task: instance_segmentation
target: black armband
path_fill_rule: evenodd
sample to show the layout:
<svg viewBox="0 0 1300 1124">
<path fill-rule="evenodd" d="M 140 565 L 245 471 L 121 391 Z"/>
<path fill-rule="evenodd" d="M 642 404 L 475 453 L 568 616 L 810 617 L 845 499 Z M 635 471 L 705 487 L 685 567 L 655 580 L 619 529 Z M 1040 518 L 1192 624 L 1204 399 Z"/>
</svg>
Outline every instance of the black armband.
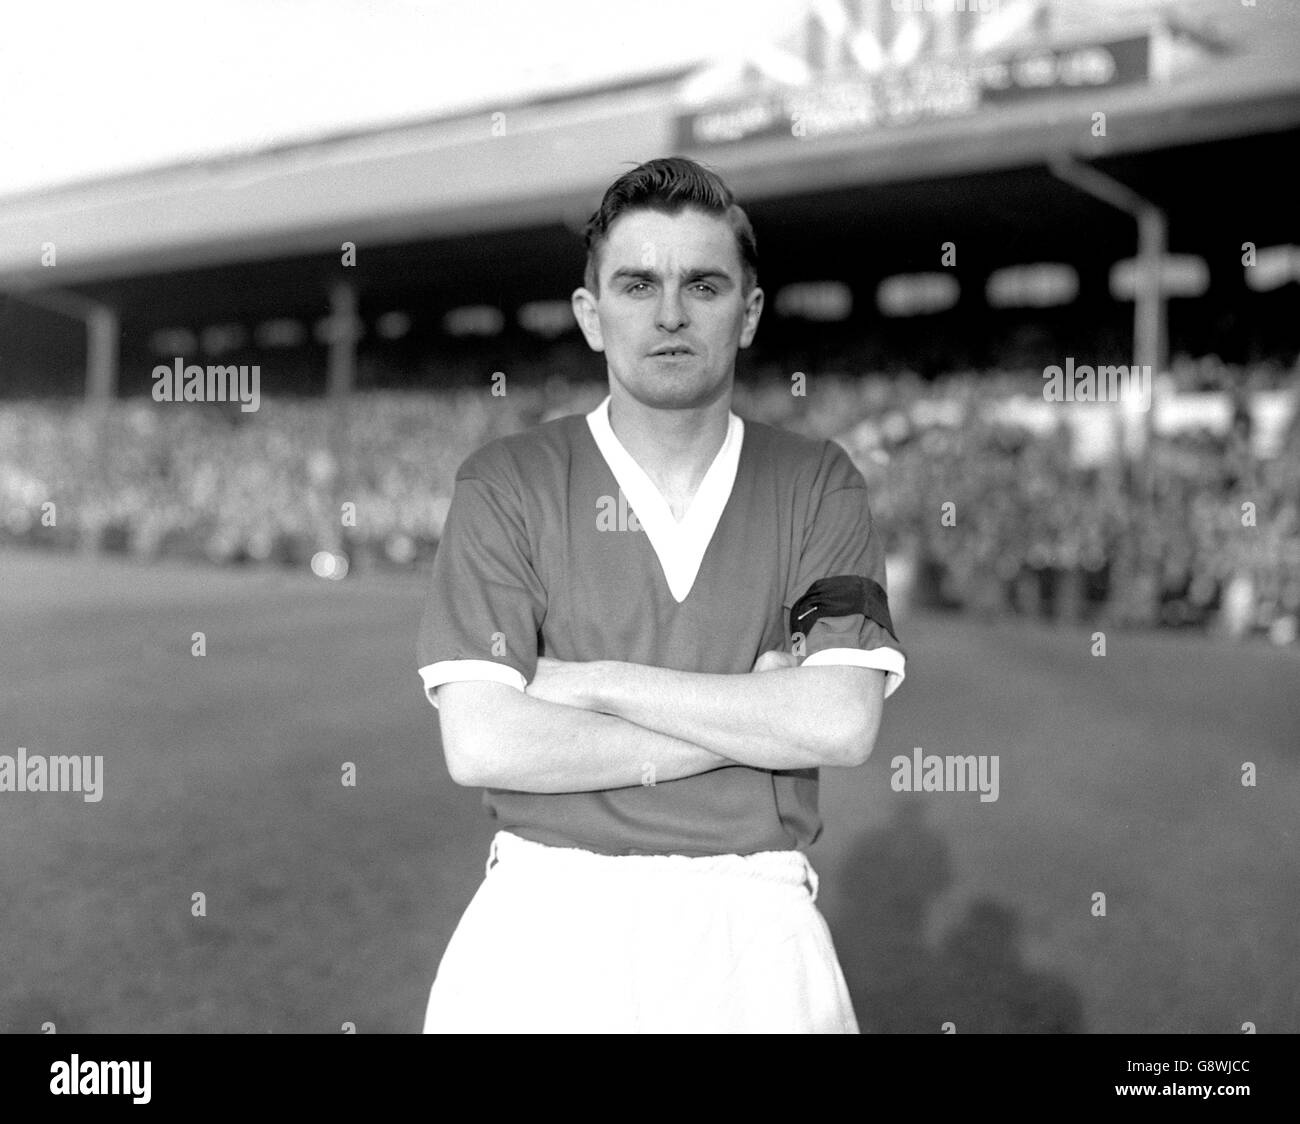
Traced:
<svg viewBox="0 0 1300 1124">
<path fill-rule="evenodd" d="M 816 621 L 822 617 L 836 617 L 861 614 L 884 629 L 898 642 L 890 615 L 885 590 L 877 583 L 861 576 L 838 576 L 815 581 L 790 610 L 789 628 L 792 639 L 797 633 L 807 637 Z"/>
</svg>

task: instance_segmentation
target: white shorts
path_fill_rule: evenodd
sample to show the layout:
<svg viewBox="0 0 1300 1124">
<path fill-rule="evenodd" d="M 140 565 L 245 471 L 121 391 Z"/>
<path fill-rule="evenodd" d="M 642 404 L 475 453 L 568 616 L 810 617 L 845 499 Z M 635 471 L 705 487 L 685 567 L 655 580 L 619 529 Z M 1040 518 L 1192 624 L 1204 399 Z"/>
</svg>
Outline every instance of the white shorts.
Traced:
<svg viewBox="0 0 1300 1124">
<path fill-rule="evenodd" d="M 583 850 L 546 846 L 501 830 L 494 837 L 485 877 L 448 944 L 431 989 L 424 1026 L 425 1033 L 858 1033 L 858 1026 L 826 922 L 816 907 L 817 875 L 801 851 L 773 851 L 743 856 L 606 856 Z"/>
</svg>

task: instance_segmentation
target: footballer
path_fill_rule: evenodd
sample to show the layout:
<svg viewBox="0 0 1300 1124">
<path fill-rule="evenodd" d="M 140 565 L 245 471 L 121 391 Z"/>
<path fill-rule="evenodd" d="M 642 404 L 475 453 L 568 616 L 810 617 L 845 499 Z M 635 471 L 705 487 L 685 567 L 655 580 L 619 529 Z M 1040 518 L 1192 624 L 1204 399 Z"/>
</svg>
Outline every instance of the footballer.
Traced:
<svg viewBox="0 0 1300 1124">
<path fill-rule="evenodd" d="M 821 832 L 817 798 L 821 768 L 860 766 L 872 751 L 885 698 L 904 680 L 905 655 L 889 616 L 882 539 L 873 525 L 864 480 L 840 446 L 741 419 L 731 409 L 737 351 L 752 343 L 763 308 L 752 225 L 721 178 L 689 159 L 674 157 L 645 162 L 613 182 L 587 226 L 587 272 L 571 303 L 587 342 L 607 363 L 608 395 L 591 413 L 560 418 L 484 445 L 460 466 L 420 630 L 419 669 L 454 782 L 480 789 L 497 826 L 484 878 L 450 940 L 431 986 L 425 1032 L 858 1032 L 856 1018 L 826 923 L 816 906 L 817 876 L 804 852 Z"/>
</svg>

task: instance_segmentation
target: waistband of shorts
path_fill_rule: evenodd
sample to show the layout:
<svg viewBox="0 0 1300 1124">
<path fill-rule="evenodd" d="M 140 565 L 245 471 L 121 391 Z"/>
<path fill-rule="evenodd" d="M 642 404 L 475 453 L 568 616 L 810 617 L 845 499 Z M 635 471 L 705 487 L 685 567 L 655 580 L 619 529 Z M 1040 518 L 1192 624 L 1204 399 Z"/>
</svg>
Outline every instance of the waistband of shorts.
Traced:
<svg viewBox="0 0 1300 1124">
<path fill-rule="evenodd" d="M 505 830 L 499 830 L 492 839 L 485 874 L 499 863 L 518 864 L 543 864 L 552 869 L 561 868 L 593 877 L 640 875 L 654 876 L 666 873 L 685 873 L 754 879 L 797 887 L 805 887 L 815 902 L 819 887 L 818 875 L 805 853 L 794 850 L 772 850 L 743 855 L 732 854 L 701 856 L 665 855 L 607 855 L 579 848 L 559 847 L 530 840 Z"/>
</svg>

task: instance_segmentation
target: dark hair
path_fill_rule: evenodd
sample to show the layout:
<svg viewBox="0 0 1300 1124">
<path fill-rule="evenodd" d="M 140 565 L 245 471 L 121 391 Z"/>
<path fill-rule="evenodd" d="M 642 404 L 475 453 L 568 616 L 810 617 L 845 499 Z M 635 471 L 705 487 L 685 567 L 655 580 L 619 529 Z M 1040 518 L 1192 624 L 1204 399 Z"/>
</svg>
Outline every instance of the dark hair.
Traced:
<svg viewBox="0 0 1300 1124">
<path fill-rule="evenodd" d="M 757 282 L 757 253 L 755 236 L 749 218 L 736 202 L 730 189 L 718 175 L 687 157 L 673 156 L 648 161 L 621 176 L 606 190 L 599 207 L 589 220 L 585 229 L 587 256 L 584 283 L 593 293 L 598 293 L 597 254 L 615 220 L 630 210 L 646 209 L 675 214 L 689 207 L 727 219 L 734 233 L 743 265 L 743 291 L 748 292 Z"/>
</svg>

